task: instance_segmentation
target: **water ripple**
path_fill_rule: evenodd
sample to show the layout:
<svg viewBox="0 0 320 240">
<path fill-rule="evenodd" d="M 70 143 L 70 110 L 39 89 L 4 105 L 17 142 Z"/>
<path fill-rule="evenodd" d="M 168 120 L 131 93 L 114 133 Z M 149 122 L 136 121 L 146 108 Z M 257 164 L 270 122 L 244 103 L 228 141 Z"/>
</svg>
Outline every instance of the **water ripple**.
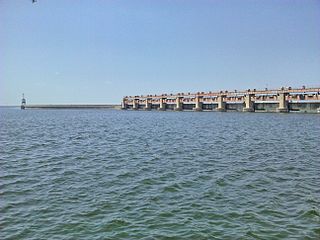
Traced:
<svg viewBox="0 0 320 240">
<path fill-rule="evenodd" d="M 0 239 L 305 239 L 320 239 L 320 203 L 319 176 L 320 162 L 319 151 L 320 120 L 319 115 L 289 114 L 263 114 L 168 112 L 145 112 L 90 110 L 51 111 L 0 109 Z"/>
</svg>

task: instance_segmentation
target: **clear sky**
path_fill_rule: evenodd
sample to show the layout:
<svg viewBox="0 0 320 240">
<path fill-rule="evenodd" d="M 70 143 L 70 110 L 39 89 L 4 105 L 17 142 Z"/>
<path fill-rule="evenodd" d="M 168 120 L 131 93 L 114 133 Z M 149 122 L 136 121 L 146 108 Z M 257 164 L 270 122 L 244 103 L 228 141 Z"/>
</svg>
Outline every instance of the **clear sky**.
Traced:
<svg viewBox="0 0 320 240">
<path fill-rule="evenodd" d="M 31 0 L 0 0 L 0 105 L 11 105 L 20 104 L 21 94 L 25 93 L 27 100 L 30 104 L 34 103 L 119 103 L 124 95 L 226 90 L 289 86 L 320 86 L 320 1 L 312 0 L 190 0 L 108 0 L 38 0 L 33 5 Z"/>
</svg>

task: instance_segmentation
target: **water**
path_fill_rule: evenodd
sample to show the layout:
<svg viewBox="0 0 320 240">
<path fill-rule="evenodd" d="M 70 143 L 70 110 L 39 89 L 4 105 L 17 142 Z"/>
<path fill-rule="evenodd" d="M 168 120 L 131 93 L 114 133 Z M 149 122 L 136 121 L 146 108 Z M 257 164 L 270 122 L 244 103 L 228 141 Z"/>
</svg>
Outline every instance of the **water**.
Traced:
<svg viewBox="0 0 320 240">
<path fill-rule="evenodd" d="M 102 110 L 38 110 L 0 109 L 0 239 L 305 239 L 320 239 L 320 115 L 290 114 L 270 114 L 194 112 L 145 112 Z"/>
</svg>

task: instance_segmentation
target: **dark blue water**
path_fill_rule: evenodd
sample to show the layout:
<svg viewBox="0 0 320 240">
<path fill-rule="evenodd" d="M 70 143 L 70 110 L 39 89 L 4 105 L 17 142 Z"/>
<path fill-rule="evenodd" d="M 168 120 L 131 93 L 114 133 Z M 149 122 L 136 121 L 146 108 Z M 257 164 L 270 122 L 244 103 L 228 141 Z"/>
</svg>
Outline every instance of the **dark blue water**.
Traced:
<svg viewBox="0 0 320 240">
<path fill-rule="evenodd" d="M 36 110 L 0 109 L 0 239 L 320 239 L 320 115 L 193 112 L 145 112 L 102 110 Z"/>
</svg>

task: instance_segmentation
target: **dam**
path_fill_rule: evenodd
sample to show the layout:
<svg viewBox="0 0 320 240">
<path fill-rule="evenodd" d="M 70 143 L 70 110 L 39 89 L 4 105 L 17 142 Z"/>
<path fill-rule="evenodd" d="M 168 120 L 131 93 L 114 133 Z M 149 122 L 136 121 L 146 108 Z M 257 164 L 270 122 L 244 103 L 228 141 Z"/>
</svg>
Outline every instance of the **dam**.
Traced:
<svg viewBox="0 0 320 240">
<path fill-rule="evenodd" d="M 309 88 L 303 87 L 299 88 L 284 87 L 272 90 L 266 89 L 262 90 L 252 89 L 248 89 L 244 91 L 232 91 L 206 92 L 188 93 L 166 94 L 152 95 L 130 96 L 125 96 L 122 101 L 121 109 L 126 110 L 155 110 L 164 111 L 168 110 L 179 111 L 218 111 L 223 112 L 227 111 L 250 112 L 279 112 L 283 113 L 292 112 L 315 113 L 320 113 L 320 88 Z"/>
</svg>

